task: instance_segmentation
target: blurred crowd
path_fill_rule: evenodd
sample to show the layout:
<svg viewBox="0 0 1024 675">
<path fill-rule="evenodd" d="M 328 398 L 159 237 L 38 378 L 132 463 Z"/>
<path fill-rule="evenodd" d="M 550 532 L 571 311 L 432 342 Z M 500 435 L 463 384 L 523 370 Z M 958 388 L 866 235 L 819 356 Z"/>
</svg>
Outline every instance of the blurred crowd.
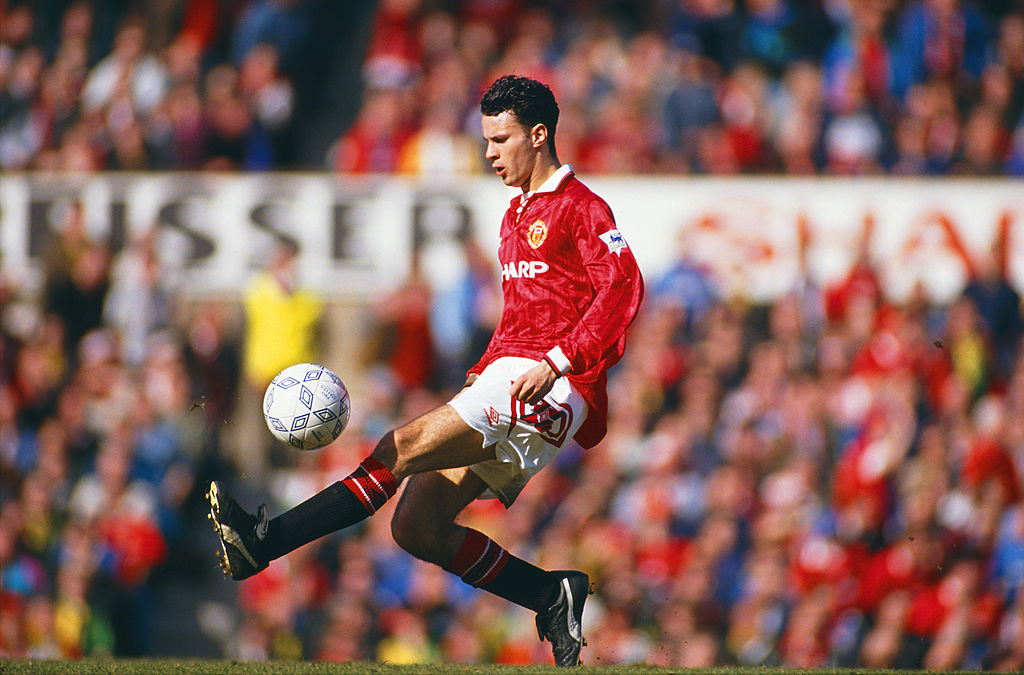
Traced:
<svg viewBox="0 0 1024 675">
<path fill-rule="evenodd" d="M 1005 281 L 1005 251 L 978 262 L 960 297 L 939 306 L 920 292 L 898 302 L 885 295 L 867 246 L 846 277 L 823 286 L 804 275 L 791 293 L 763 305 L 724 295 L 713 275 L 684 257 L 653 279 L 624 360 L 610 374 L 609 435 L 591 451 L 569 445 L 507 512 L 494 500 L 474 503 L 463 519 L 519 555 L 552 569 L 584 568 L 596 583 L 584 620 L 587 664 L 852 666 L 1024 670 L 1024 323 L 1019 292 Z M 415 263 L 404 285 L 369 306 L 365 362 L 326 364 L 344 375 L 359 370 L 351 424 L 338 441 L 318 453 L 297 453 L 271 443 L 255 407 L 270 372 L 298 360 L 321 360 L 327 309 L 316 291 L 298 285 L 293 243 L 283 241 L 237 303 L 208 298 L 185 302 L 159 261 L 154 232 L 135 236 L 121 251 L 91 237 L 79 204 L 63 207 L 41 260 L 44 282 L 36 298 L 0 278 L 0 656 L 150 655 L 166 616 L 156 600 L 169 588 L 228 598 L 171 618 L 196 634 L 175 647 L 186 652 L 206 641 L 229 658 L 544 663 L 551 653 L 536 637 L 531 615 L 404 554 L 390 540 L 389 511 L 296 551 L 241 585 L 219 579 L 202 493 L 211 478 L 225 479 L 248 507 L 265 498 L 274 514 L 349 473 L 388 428 L 448 399 L 489 338 L 498 291 L 491 254 L 467 240 L 465 276 L 444 289 L 432 288 Z M 551 82 L 560 100 L 559 152 L 581 172 L 1012 174 L 1024 171 L 1024 16 L 1015 2 L 714 0 L 570 2 L 381 0 L 363 63 L 363 111 L 329 151 L 328 165 L 344 172 L 454 173 L 481 170 L 475 110 L 478 86 L 508 69 Z M 0 162 L 4 169 L 263 169 L 287 167 L 293 89 L 313 2 L 289 0 L 146 2 L 5 0 L 0 31 Z"/>
<path fill-rule="evenodd" d="M 550 83 L 561 106 L 557 137 L 560 158 L 587 173 L 777 173 L 794 174 L 1003 175 L 1024 173 L 1024 7 L 1018 2 L 961 2 L 957 0 L 820 0 L 669 0 L 642 2 L 529 2 L 521 1 L 432 3 L 427 0 L 382 0 L 364 66 L 366 93 L 360 116 L 335 149 L 333 164 L 340 171 L 399 171 L 429 175 L 475 164 L 472 140 L 478 135 L 475 108 L 479 88 L 510 71 Z"/>
<path fill-rule="evenodd" d="M 6 169 L 71 170 L 257 170 L 297 168 L 432 175 L 483 171 L 477 108 L 480 91 L 501 73 L 514 72 L 549 82 L 560 102 L 559 155 L 585 173 L 1020 175 L 1024 172 L 1024 6 L 1017 0 L 609 0 L 595 2 L 508 0 L 379 0 L 364 36 L 362 23 L 349 20 L 347 33 L 323 35 L 317 20 L 330 7 L 320 0 L 44 0 L 5 0 L 0 38 L 0 166 Z M 337 106 L 340 99 L 352 105 L 352 115 L 332 137 L 295 113 L 303 104 Z M 338 51 L 366 42 L 360 73 L 334 81 L 327 66 Z M 323 143 L 314 160 L 301 152 L 313 135 Z M 339 85 L 353 90 L 326 96 L 323 90 Z"/>
<path fill-rule="evenodd" d="M 1004 280 L 1005 256 L 993 250 L 955 301 L 938 306 L 919 292 L 898 303 L 886 297 L 866 247 L 846 277 L 822 287 L 805 276 L 788 295 L 763 305 L 723 296 L 713 275 L 684 257 L 653 279 L 624 360 L 611 371 L 609 434 L 591 451 L 570 444 L 506 512 L 497 500 L 475 502 L 463 520 L 547 569 L 585 568 L 596 584 L 584 618 L 588 664 L 851 666 L 1019 671 L 1024 665 L 1024 324 L 1019 293 Z M 285 241 L 236 304 L 204 299 L 186 304 L 170 292 L 148 236 L 138 237 L 115 256 L 83 228 L 81 210 L 70 205 L 46 249 L 46 283 L 38 303 L 10 302 L 17 289 L 5 286 L 0 363 L 0 655 L 42 657 L 152 654 L 160 622 L 193 631 L 170 652 L 186 656 L 208 643 L 217 655 L 248 660 L 303 658 L 336 661 L 545 663 L 551 652 L 537 640 L 530 615 L 398 550 L 390 536 L 389 511 L 291 553 L 241 585 L 220 578 L 202 492 L 210 478 L 224 479 L 251 509 L 263 498 L 275 514 L 349 473 L 387 429 L 449 398 L 493 326 L 497 277 L 474 263 L 449 290 L 432 289 L 414 269 L 407 283 L 368 307 L 366 362 L 327 364 L 357 382 L 351 425 L 333 445 L 309 454 L 273 445 L 258 416 L 258 395 L 276 361 L 319 360 L 324 308 L 316 292 L 296 284 L 294 246 Z M 205 599 L 170 615 L 157 598 L 191 588 Z M 470 262 L 483 258 L 471 240 L 464 249 Z M 276 342 L 261 332 L 287 329 Z"/>
<path fill-rule="evenodd" d="M 304 3 L 293 0 L 161 0 L 141 2 L 130 0 L 4 0 L 0 44 L 0 120 L 0 167 L 48 171 L 142 170 L 266 170 L 286 167 L 293 156 L 290 150 L 295 81 L 311 67 L 302 60 L 316 51 L 307 39 L 311 20 Z"/>
<path fill-rule="evenodd" d="M 68 204 L 43 250 L 44 288 L 36 295 L 0 275 L 0 546 L 0 655 L 47 658 L 147 654 L 153 645 L 158 585 L 168 582 L 190 583 L 202 580 L 210 567 L 206 551 L 199 562 L 196 523 L 203 510 L 202 481 L 225 470 L 218 436 L 231 412 L 241 369 L 237 339 L 229 339 L 228 309 L 216 302 L 200 305 L 181 323 L 182 310 L 157 257 L 153 233 L 139 237 L 117 253 L 89 235 L 81 204 Z"/>
</svg>

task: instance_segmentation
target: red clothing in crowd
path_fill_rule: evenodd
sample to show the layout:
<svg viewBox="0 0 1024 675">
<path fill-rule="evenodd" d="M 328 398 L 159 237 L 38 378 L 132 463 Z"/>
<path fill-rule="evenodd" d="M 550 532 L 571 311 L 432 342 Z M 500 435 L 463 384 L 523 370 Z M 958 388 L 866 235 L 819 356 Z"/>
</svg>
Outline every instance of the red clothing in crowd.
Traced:
<svg viewBox="0 0 1024 675">
<path fill-rule="evenodd" d="M 144 583 L 151 569 L 165 560 L 167 553 L 167 544 L 158 527 L 150 518 L 133 514 L 116 512 L 105 515 L 98 523 L 98 529 L 103 540 L 113 551 L 116 561 L 116 579 L 123 587 L 130 588 Z"/>
<path fill-rule="evenodd" d="M 887 595 L 894 591 L 905 591 L 913 594 L 919 592 L 928 581 L 927 569 L 928 561 L 923 560 L 922 552 L 918 550 L 912 542 L 901 541 L 874 554 L 866 563 L 860 577 L 860 595 L 859 606 L 866 611 L 875 611 Z"/>
<path fill-rule="evenodd" d="M 972 488 L 979 488 L 993 480 L 1002 488 L 1004 504 L 1014 504 L 1021 498 L 1019 481 L 1013 461 L 1008 453 L 994 439 L 982 437 L 973 442 L 964 460 L 962 475 L 965 485 Z"/>
<path fill-rule="evenodd" d="M 878 456 L 886 450 L 877 444 L 886 442 L 882 439 L 872 438 L 865 435 L 851 442 L 844 450 L 835 471 L 833 502 L 839 510 L 854 506 L 866 517 L 871 529 L 877 529 L 881 526 L 889 509 L 890 501 L 887 470 L 883 459 Z"/>
<path fill-rule="evenodd" d="M 841 282 L 830 286 L 824 290 L 824 299 L 826 316 L 831 321 L 839 322 L 845 319 L 846 313 L 850 303 L 855 297 L 866 297 L 875 307 L 879 304 L 881 297 L 881 287 L 876 273 L 869 263 L 862 261 L 858 261 Z"/>
</svg>

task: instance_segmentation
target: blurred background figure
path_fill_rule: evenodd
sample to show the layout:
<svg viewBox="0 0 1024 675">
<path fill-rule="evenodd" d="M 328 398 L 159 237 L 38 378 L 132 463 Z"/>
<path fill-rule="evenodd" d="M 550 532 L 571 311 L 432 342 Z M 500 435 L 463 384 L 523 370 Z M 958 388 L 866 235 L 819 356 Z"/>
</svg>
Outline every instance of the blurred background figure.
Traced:
<svg viewBox="0 0 1024 675">
<path fill-rule="evenodd" d="M 263 431 L 262 417 L 250 413 L 262 411 L 262 398 L 268 384 L 283 368 L 296 363 L 319 361 L 323 310 L 323 302 L 318 292 L 304 286 L 296 263 L 299 249 L 294 240 L 277 236 L 272 243 L 267 264 L 253 276 L 245 292 L 243 301 L 245 324 L 242 372 L 247 392 L 238 408 L 240 436 L 234 438 L 238 446 L 233 449 L 239 468 L 259 476 L 271 462 L 284 461 L 280 456 L 268 457 L 271 441 Z"/>
<path fill-rule="evenodd" d="M 165 279 L 157 248 L 158 232 L 156 228 L 151 228 L 136 236 L 125 249 L 116 256 L 111 267 L 111 283 L 105 297 L 103 312 L 104 324 L 116 328 L 121 340 L 121 348 L 125 359 L 130 366 L 141 366 L 150 348 L 150 339 L 155 333 L 172 326 L 172 290 Z"/>
</svg>

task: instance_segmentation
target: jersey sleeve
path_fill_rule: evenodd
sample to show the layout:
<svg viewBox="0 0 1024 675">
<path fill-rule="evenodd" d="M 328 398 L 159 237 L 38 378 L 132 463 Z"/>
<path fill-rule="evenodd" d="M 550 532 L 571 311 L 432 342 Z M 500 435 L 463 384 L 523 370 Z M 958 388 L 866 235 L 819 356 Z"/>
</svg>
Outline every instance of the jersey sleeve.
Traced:
<svg viewBox="0 0 1024 675">
<path fill-rule="evenodd" d="M 570 364 L 569 374 L 579 374 L 589 370 L 613 353 L 615 362 L 624 350 L 625 333 L 639 309 L 644 293 L 644 283 L 634 256 L 622 234 L 617 228 L 610 207 L 596 198 L 580 208 L 575 218 L 574 229 L 582 264 L 595 292 L 593 300 L 577 325 L 557 345 Z"/>
</svg>

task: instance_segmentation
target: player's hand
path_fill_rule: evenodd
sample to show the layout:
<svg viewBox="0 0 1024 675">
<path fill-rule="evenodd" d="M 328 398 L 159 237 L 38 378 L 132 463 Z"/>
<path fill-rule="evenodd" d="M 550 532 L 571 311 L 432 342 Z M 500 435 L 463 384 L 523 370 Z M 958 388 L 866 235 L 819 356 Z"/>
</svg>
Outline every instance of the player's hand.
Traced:
<svg viewBox="0 0 1024 675">
<path fill-rule="evenodd" d="M 525 403 L 533 405 L 540 403 L 553 386 L 557 378 L 556 374 L 546 362 L 541 362 L 523 374 L 514 381 L 510 389 L 511 396 Z"/>
</svg>

